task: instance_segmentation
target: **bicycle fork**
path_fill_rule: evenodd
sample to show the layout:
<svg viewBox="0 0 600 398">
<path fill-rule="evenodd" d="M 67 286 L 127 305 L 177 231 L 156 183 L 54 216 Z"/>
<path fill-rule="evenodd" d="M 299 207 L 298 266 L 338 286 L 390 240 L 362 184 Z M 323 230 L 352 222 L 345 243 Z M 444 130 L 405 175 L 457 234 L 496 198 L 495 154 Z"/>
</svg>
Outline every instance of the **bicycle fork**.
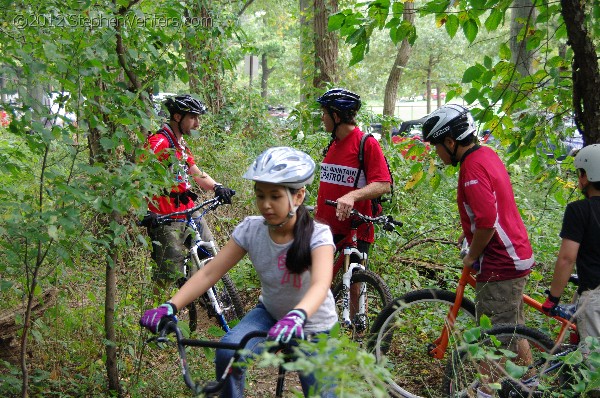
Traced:
<svg viewBox="0 0 600 398">
<path fill-rule="evenodd" d="M 350 317 L 351 295 L 351 278 L 355 270 L 365 270 L 365 268 L 362 264 L 356 263 L 349 263 L 351 254 L 357 254 L 363 259 L 367 256 L 356 248 L 344 248 L 343 253 L 345 257 L 345 263 L 344 267 L 345 271 L 342 277 L 342 292 L 343 296 L 342 309 L 342 325 L 346 327 L 351 327 L 353 323 Z M 366 310 L 366 284 L 361 282 L 356 311 L 354 315 L 354 319 L 360 319 L 365 316 Z"/>
<path fill-rule="evenodd" d="M 456 291 L 455 302 L 450 308 L 445 320 L 441 335 L 433 342 L 428 344 L 427 351 L 430 356 L 437 359 L 442 359 L 447 349 L 449 341 L 450 332 L 453 328 L 459 311 L 461 307 L 466 285 L 471 283 L 472 278 L 470 273 L 470 269 L 464 266 Z"/>
<path fill-rule="evenodd" d="M 199 239 L 191 249 L 192 256 L 197 266 L 197 270 L 192 270 L 192 275 L 198 270 L 204 267 L 216 254 L 216 247 L 213 241 L 206 242 Z M 216 290 L 214 286 L 209 288 L 206 293 L 209 299 L 211 305 L 222 328 L 225 332 L 229 332 L 230 329 L 226 320 L 223 314 L 223 311 L 216 296 Z M 210 255 L 210 256 L 201 260 L 198 255 L 198 248 L 204 248 Z"/>
</svg>

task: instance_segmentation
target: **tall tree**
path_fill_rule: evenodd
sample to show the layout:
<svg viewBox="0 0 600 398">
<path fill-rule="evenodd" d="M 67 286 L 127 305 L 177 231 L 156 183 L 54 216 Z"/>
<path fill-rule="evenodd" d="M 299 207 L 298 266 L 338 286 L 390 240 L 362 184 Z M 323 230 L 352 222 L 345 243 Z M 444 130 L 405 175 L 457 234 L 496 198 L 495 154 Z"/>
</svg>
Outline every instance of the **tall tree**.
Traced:
<svg viewBox="0 0 600 398">
<path fill-rule="evenodd" d="M 585 1 L 569 0 L 561 0 L 563 18 L 567 27 L 569 42 L 573 50 L 572 74 L 573 78 L 573 103 L 576 123 L 578 128 L 583 134 L 587 144 L 600 143 L 600 93 L 597 88 L 600 87 L 600 73 L 598 63 L 598 53 L 592 35 L 598 32 L 598 21 L 594 21 L 589 15 L 588 9 L 592 8 L 595 15 L 599 15 L 600 5 L 596 2 L 592 5 Z"/>
<path fill-rule="evenodd" d="M 532 67 L 534 54 L 534 50 L 527 45 L 529 29 L 534 23 L 537 13 L 535 8 L 531 0 L 514 0 L 511 12 L 510 35 L 510 47 L 512 55 L 511 63 L 515 64 L 518 73 L 522 76 L 528 76 L 533 73 Z"/>
<path fill-rule="evenodd" d="M 398 86 L 406 66 L 409 60 L 412 49 L 412 46 L 407 38 L 404 38 L 398 47 L 398 51 L 387 81 L 384 94 L 384 103 L 383 114 L 387 116 L 393 116 L 394 114 L 397 97 Z M 403 9 L 403 26 L 407 29 L 414 29 L 414 21 L 415 17 L 414 12 L 414 2 L 405 2 Z"/>
<path fill-rule="evenodd" d="M 316 88 L 323 88 L 329 83 L 335 84 L 338 78 L 336 72 L 338 53 L 338 38 L 336 33 L 328 30 L 328 20 L 330 16 L 338 11 L 338 0 L 314 0 L 314 26 L 315 70 L 315 75 L 313 79 L 313 86 Z"/>
</svg>

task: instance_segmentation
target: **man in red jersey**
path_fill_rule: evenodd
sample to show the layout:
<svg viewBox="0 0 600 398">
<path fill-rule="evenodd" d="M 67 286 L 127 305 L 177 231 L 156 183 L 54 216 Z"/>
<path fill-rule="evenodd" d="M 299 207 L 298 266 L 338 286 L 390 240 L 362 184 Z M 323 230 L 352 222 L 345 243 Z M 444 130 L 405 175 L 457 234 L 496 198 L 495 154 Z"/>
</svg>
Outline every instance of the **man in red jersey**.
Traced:
<svg viewBox="0 0 600 398">
<path fill-rule="evenodd" d="M 341 88 L 336 88 L 328 91 L 316 100 L 322 106 L 322 118 L 326 131 L 331 133 L 332 139 L 325 153 L 320 172 L 320 182 L 317 201 L 316 219 L 330 226 L 336 243 L 343 239 L 350 231 L 349 213 L 353 208 L 363 214 L 372 216 L 371 200 L 384 194 L 390 192 L 392 179 L 382 150 L 377 140 L 371 137 L 365 141 L 364 152 L 364 170 L 360 171 L 360 163 L 358 157 L 361 139 L 364 134 L 356 125 L 355 117 L 361 106 L 361 100 L 357 94 Z M 370 244 L 374 241 L 374 230 L 372 224 L 362 224 L 358 230 L 358 248 L 363 252 L 368 252 Z M 337 209 L 331 206 L 325 205 L 325 200 L 338 201 Z"/>
<path fill-rule="evenodd" d="M 449 104 L 431 113 L 423 124 L 423 139 L 434 145 L 439 158 L 447 165 L 459 166 L 457 201 L 463 234 L 469 245 L 469 251 L 463 259 L 463 265 L 477 268 L 476 299 L 477 320 L 484 314 L 490 318 L 493 324 L 506 323 L 524 323 L 522 294 L 529 274 L 534 264 L 534 257 L 526 229 L 516 205 L 509 175 L 502 161 L 491 148 L 477 145 L 475 123 L 469 110 L 459 105 Z M 517 342 L 517 351 L 522 361 L 529 361 L 530 356 L 527 341 Z M 492 393 L 488 387 L 478 389 L 478 397 L 487 398 Z"/>
<path fill-rule="evenodd" d="M 157 214 L 167 214 L 192 208 L 197 195 L 191 191 L 190 176 L 203 190 L 213 190 L 223 203 L 230 203 L 234 191 L 218 183 L 205 172 L 199 169 L 183 137 L 189 136 L 192 130 L 197 129 L 199 125 L 199 115 L 206 113 L 207 109 L 203 103 L 189 95 L 182 95 L 169 98 L 165 101 L 165 105 L 169 112 L 170 118 L 169 122 L 164 124 L 158 132 L 148 137 L 146 147 L 152 150 L 163 163 L 168 166 L 173 178 L 173 186 L 170 191 L 153 197 L 148 205 L 149 212 Z M 170 283 L 182 276 L 183 262 L 190 244 L 189 239 L 191 232 L 182 222 L 169 222 L 156 225 L 149 225 L 148 230 L 153 243 L 153 250 L 152 257 L 158 265 L 153 274 L 153 280 L 164 288 Z M 199 226 L 204 240 L 213 240 L 212 234 L 203 218 Z"/>
</svg>

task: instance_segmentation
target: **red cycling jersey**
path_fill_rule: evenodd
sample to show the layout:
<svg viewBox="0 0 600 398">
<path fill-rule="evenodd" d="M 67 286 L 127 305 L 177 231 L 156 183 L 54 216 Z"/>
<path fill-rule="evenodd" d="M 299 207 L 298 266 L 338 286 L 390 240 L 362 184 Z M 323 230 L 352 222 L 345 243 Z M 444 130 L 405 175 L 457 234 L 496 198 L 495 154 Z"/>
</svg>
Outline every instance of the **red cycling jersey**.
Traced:
<svg viewBox="0 0 600 398">
<path fill-rule="evenodd" d="M 359 170 L 359 162 L 358 157 L 360 142 L 364 133 L 357 127 L 347 136 L 341 140 L 335 139 L 321 164 L 320 179 L 317 201 L 317 212 L 314 218 L 329 225 L 334 235 L 340 234 L 347 235 L 350 231 L 350 220 L 339 221 L 336 216 L 336 209 L 325 204 L 325 200 L 335 200 L 353 190 L 362 188 L 372 182 L 391 182 L 392 180 L 381 148 L 375 139 L 366 139 L 364 149 L 364 172 L 360 174 L 359 181 L 355 189 L 355 180 Z M 358 239 L 372 243 L 374 239 L 374 231 L 371 224 L 362 224 L 358 230 Z M 372 215 L 371 204 L 370 200 L 355 202 L 354 208 L 361 213 L 370 216 Z"/>
<path fill-rule="evenodd" d="M 160 161 L 166 164 L 172 159 L 169 149 L 173 148 L 169 139 L 170 138 L 174 146 L 175 154 L 178 161 L 169 165 L 170 172 L 172 173 L 174 185 L 171 190 L 172 193 L 182 193 L 188 191 L 191 187 L 188 174 L 188 169 L 196 164 L 189 148 L 185 147 L 185 142 L 179 143 L 169 125 L 165 123 L 160 131 L 155 134 L 149 136 L 146 143 L 146 147 L 152 150 L 157 156 Z M 176 198 L 165 195 L 155 195 L 148 204 L 148 208 L 151 212 L 159 214 L 167 214 L 186 210 L 194 206 L 194 202 L 190 199 L 186 205 L 179 200 L 179 206 L 176 206 Z"/>
<path fill-rule="evenodd" d="M 475 148 L 464 156 L 461 161 L 458 182 L 457 200 L 462 228 L 468 242 L 471 243 L 475 229 L 495 229 L 494 235 L 486 247 L 480 259 L 480 272 L 477 278 L 478 282 L 507 280 L 521 277 L 529 274 L 534 264 L 534 257 L 525 226 L 517 208 L 508 172 L 497 154 L 490 148 L 484 146 Z"/>
</svg>

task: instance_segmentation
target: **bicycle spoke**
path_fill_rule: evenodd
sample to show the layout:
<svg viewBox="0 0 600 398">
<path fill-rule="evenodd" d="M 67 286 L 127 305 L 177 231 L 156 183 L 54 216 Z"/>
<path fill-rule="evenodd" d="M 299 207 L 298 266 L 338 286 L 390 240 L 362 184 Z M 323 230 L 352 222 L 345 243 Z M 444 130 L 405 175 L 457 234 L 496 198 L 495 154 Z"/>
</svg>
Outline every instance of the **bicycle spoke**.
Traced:
<svg viewBox="0 0 600 398">
<path fill-rule="evenodd" d="M 455 294 L 453 292 L 437 290 L 423 290 L 410 293 L 397 300 L 383 311 L 375 323 L 370 348 L 373 349 L 378 360 L 387 365 L 392 375 L 388 385 L 393 396 L 414 397 L 440 397 L 446 361 L 434 358 L 428 354 L 434 341 L 441 336 L 449 310 L 454 301 Z M 457 347 L 463 331 L 475 326 L 474 313 L 474 305 L 469 301 L 465 301 L 459 312 L 453 329 L 449 336 L 449 350 Z"/>
<path fill-rule="evenodd" d="M 569 373 L 563 363 L 551 356 L 554 345 L 551 339 L 539 331 L 522 325 L 499 325 L 486 332 L 478 343 L 466 344 L 454 351 L 448 361 L 446 372 L 445 397 L 460 397 L 475 396 L 477 388 L 487 387 L 496 391 L 497 397 L 545 397 L 569 387 Z"/>
</svg>

